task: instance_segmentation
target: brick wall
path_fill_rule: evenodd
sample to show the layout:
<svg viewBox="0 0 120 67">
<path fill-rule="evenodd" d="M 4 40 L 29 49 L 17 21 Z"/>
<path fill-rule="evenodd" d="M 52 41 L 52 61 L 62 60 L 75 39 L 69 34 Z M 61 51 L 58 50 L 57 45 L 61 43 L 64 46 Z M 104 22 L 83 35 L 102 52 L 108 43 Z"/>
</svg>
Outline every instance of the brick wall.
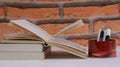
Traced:
<svg viewBox="0 0 120 67">
<path fill-rule="evenodd" d="M 116 4 L 114 5 L 112 5 L 100 7 L 94 7 L 96 6 L 92 7 L 68 7 L 64 8 L 65 19 L 66 18 L 74 18 L 85 17 L 102 16 L 108 16 L 115 15 L 119 14 L 118 5 Z M 7 17 L 14 18 L 28 18 L 37 19 L 52 18 L 50 19 L 55 18 L 59 18 L 59 15 L 58 8 L 34 8 L 22 9 L 10 7 L 7 7 Z M 113 31 L 120 31 L 120 24 L 118 20 L 113 20 L 115 21 L 111 20 L 113 21 L 101 21 L 95 22 L 94 27 L 94 32 L 97 32 L 99 28 L 101 28 L 106 25 L 108 25 L 112 30 Z M 0 40 L 4 39 L 3 38 L 2 34 L 13 33 L 17 32 L 30 33 L 22 29 L 17 27 L 18 28 L 15 28 L 11 26 L 10 26 L 6 23 L 0 23 Z M 71 23 L 66 23 L 64 24 L 42 24 L 38 26 L 40 26 L 45 30 L 51 34 L 53 35 L 54 34 L 69 24 Z M 89 33 L 89 24 L 87 23 L 84 24 L 86 25 L 81 28 L 68 32 L 64 33 L 67 34 L 74 34 L 85 33 Z M 81 44 L 83 45 L 87 45 L 87 39 L 71 39 L 71 40 Z M 4 17 L 4 12 L 3 7 L 0 7 L 0 17 Z M 119 39 L 116 39 L 117 43 L 117 45 L 120 45 L 120 43 Z M 43 1 L 41 0 L 34 0 L 37 1 Z M 42 0 L 45 1 L 51 1 L 49 0 Z M 19 1 L 17 0 L 12 0 L 15 1 Z M 50 0 L 53 1 L 57 1 L 55 0 Z M 23 0 L 18 0 L 21 1 Z M 31 0 L 27 0 L 29 1 Z M 71 0 L 67 0 L 69 1 Z"/>
</svg>

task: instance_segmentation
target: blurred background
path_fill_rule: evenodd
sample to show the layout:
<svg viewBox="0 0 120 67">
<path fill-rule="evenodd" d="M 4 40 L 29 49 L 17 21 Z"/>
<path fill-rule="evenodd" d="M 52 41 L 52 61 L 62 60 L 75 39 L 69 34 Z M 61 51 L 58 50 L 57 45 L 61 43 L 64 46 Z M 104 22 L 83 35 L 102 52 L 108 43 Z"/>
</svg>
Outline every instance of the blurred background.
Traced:
<svg viewBox="0 0 120 67">
<path fill-rule="evenodd" d="M 11 18 L 18 19 L 23 18 L 33 20 L 53 19 L 66 18 L 70 19 L 77 18 L 89 18 L 104 17 L 108 16 L 108 18 L 113 19 L 117 17 L 117 19 L 120 19 L 119 17 L 120 13 L 120 5 L 115 2 L 114 4 L 106 5 L 102 4 L 102 6 L 83 6 L 85 5 L 78 7 L 64 7 L 63 5 L 64 1 L 65 3 L 78 2 L 84 3 L 84 2 L 88 2 L 90 1 L 90 4 L 93 1 L 102 1 L 102 0 L 0 0 L 0 18 Z M 120 31 L 120 20 L 98 20 L 100 21 L 95 21 L 94 24 L 92 32 L 91 33 L 90 28 L 91 28 L 89 22 L 84 24 L 84 26 L 74 30 L 67 32 L 63 33 L 67 35 L 68 34 L 92 34 L 96 32 L 98 32 L 99 29 L 104 27 L 105 25 L 109 26 L 112 30 L 112 32 L 118 32 L 118 35 L 115 37 L 119 37 L 117 38 L 113 38 L 116 39 L 117 45 L 120 45 L 119 33 Z M 12 4 L 18 3 L 22 3 L 26 6 L 24 3 L 54 3 L 63 4 L 57 7 L 34 8 L 25 8 L 9 6 L 9 4 L 8 5 L 4 5 L 5 2 L 11 2 L 15 2 Z M 63 23 L 57 21 L 58 23 L 58 24 L 54 22 L 54 24 L 51 20 L 51 22 L 43 24 L 39 24 L 37 25 L 41 27 L 45 30 L 52 35 L 56 33 L 68 25 L 72 23 L 73 22 L 69 23 L 69 21 L 65 21 L 65 23 L 61 22 Z M 2 20 L 0 24 L 0 40 L 3 40 L 3 34 L 16 33 L 22 32 L 23 33 L 31 33 L 29 32 L 24 30 L 18 27 L 15 27 L 17 28 L 11 26 L 7 23 L 6 22 L 8 21 L 4 21 Z M 79 44 L 87 46 L 86 45 L 88 44 L 88 40 L 92 38 L 86 38 L 82 37 L 84 38 L 70 39 L 71 40 Z M 62 9 L 64 13 L 58 13 L 61 11 Z M 118 0 L 114 0 L 116 1 Z M 89 3 L 86 3 L 87 4 Z"/>
</svg>

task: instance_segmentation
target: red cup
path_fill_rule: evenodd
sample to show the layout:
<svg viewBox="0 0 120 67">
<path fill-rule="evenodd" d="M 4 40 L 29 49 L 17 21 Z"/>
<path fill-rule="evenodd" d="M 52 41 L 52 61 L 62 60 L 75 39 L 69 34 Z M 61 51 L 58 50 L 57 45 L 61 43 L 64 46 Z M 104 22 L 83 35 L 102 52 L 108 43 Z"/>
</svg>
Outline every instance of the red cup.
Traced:
<svg viewBox="0 0 120 67">
<path fill-rule="evenodd" d="M 100 58 L 111 57 L 116 57 L 116 47 L 115 40 L 113 39 L 108 40 L 110 41 L 101 41 L 93 40 L 89 40 L 89 57 L 96 57 Z"/>
</svg>

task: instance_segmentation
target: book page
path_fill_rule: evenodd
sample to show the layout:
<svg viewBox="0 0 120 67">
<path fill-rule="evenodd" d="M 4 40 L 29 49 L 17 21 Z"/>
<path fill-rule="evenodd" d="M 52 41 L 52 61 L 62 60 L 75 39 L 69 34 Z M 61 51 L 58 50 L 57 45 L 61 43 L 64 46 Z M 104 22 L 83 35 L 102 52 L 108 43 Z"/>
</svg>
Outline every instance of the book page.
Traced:
<svg viewBox="0 0 120 67">
<path fill-rule="evenodd" d="M 53 38 L 47 43 L 50 45 L 58 47 L 64 50 L 64 51 L 77 56 L 83 58 L 87 58 L 87 52 L 88 54 L 87 47 L 82 46 L 78 44 L 71 42 L 73 41 L 64 40 L 66 39 L 57 38 Z"/>
<path fill-rule="evenodd" d="M 54 35 L 54 37 L 57 36 L 62 33 L 75 29 L 80 27 L 84 25 L 83 21 L 81 20 L 79 20 L 73 23 L 61 30 L 57 33 Z"/>
<path fill-rule="evenodd" d="M 10 22 L 15 24 L 31 32 L 35 34 L 39 37 L 43 39 L 44 41 L 48 41 L 52 36 L 41 28 L 34 24 L 29 22 L 29 21 L 22 19 L 18 20 L 10 20 Z"/>
<path fill-rule="evenodd" d="M 59 38 L 52 38 L 49 42 L 57 43 L 62 45 L 62 44 L 66 46 L 74 48 L 81 51 L 86 52 L 87 50 L 85 46 L 81 46 L 80 44 L 77 44 L 71 41 L 65 39 Z"/>
<path fill-rule="evenodd" d="M 1 41 L 0 42 L 1 43 L 5 43 L 3 44 L 7 43 L 11 43 L 16 44 L 14 43 L 18 44 L 16 43 L 23 44 L 41 44 L 39 43 L 44 44 L 46 42 L 40 41 L 28 40 L 3 40 Z"/>
<path fill-rule="evenodd" d="M 35 35 L 31 34 L 19 33 L 14 33 L 12 34 L 4 34 L 3 36 L 5 40 L 37 40 L 42 41 L 44 40 L 39 37 Z"/>
</svg>

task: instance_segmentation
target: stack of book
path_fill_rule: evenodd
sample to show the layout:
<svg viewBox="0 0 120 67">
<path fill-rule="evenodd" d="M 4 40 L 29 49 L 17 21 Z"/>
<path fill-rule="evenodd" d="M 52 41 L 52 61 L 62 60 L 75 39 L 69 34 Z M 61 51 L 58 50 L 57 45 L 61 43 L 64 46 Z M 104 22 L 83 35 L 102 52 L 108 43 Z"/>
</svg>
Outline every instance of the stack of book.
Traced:
<svg viewBox="0 0 120 67">
<path fill-rule="evenodd" d="M 46 47 L 44 45 L 47 44 L 51 46 L 55 46 L 62 49 L 67 52 L 77 56 L 81 58 L 87 58 L 87 47 L 83 46 L 79 44 L 73 43 L 73 42 L 62 38 L 58 38 L 57 36 L 62 33 L 70 30 L 73 29 L 83 26 L 84 24 L 82 20 L 79 20 L 73 23 L 61 30 L 59 32 L 52 36 L 53 35 L 51 35 L 47 32 L 41 28 L 36 25 L 31 23 L 31 22 L 28 21 L 23 19 L 18 19 L 20 20 L 10 20 L 10 23 L 9 24 L 13 26 L 14 24 L 14 26 L 18 26 L 32 33 L 32 36 L 31 34 L 27 35 L 29 34 L 21 34 L 5 35 L 5 40 L 1 41 L 1 43 L 9 43 L 7 44 L 1 44 L 0 50 L 1 52 L 0 51 L 1 55 L 0 53 L 0 59 L 5 58 L 9 58 L 7 59 L 11 58 L 15 59 L 19 57 L 19 58 L 26 59 L 31 59 L 29 58 L 37 59 L 44 58 L 45 53 L 46 54 L 50 54 L 48 53 L 47 52 L 47 51 L 50 52 L 50 47 L 47 47 L 47 50 Z M 41 43 L 45 43 L 44 44 L 43 46 Z M 28 44 L 28 43 L 32 43 L 33 44 Z M 10 43 L 15 43 L 13 44 Z M 43 48 L 45 47 L 45 49 Z M 26 40 L 27 39 L 29 40 Z"/>
<path fill-rule="evenodd" d="M 51 51 L 51 47 L 46 45 L 42 43 L 16 43 L 12 42 L 14 43 L 0 43 L 0 60 L 35 60 L 44 59 L 49 55 Z"/>
</svg>

